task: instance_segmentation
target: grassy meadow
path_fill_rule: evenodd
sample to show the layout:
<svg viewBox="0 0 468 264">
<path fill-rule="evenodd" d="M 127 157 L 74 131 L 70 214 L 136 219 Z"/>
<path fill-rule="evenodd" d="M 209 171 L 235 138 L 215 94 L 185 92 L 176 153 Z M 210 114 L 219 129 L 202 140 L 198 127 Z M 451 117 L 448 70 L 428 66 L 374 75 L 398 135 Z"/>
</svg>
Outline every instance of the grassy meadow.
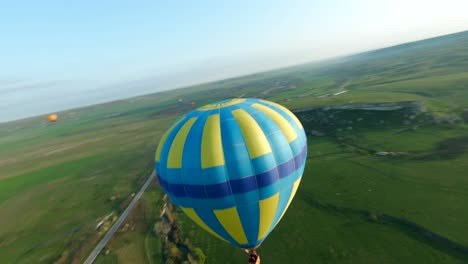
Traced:
<svg viewBox="0 0 468 264">
<path fill-rule="evenodd" d="M 177 117 L 193 109 L 187 102 L 196 101 L 196 107 L 218 100 L 235 97 L 256 97 L 278 102 L 297 112 L 308 134 L 309 151 L 308 161 L 299 190 L 287 213 L 259 250 L 263 261 L 271 263 L 468 263 L 468 175 L 468 32 L 455 34 L 332 60 L 261 73 L 165 92 L 60 112 L 58 123 L 47 124 L 46 115 L 0 124 L 0 263 L 82 263 L 103 233 L 95 230 L 98 222 L 112 212 L 119 214 L 152 170 L 155 149 L 162 134 Z M 163 193 L 155 181 L 126 221 L 127 225 L 116 236 L 95 263 L 161 263 L 163 240 L 152 231 L 161 211 Z M 189 240 L 192 245 L 203 250 L 207 263 L 243 263 L 247 260 L 243 252 L 207 234 L 177 210 L 176 215 L 181 237 Z M 422 106 L 416 110 L 402 107 L 395 110 L 376 107 L 363 108 L 357 104 L 386 103 L 417 102 Z"/>
</svg>

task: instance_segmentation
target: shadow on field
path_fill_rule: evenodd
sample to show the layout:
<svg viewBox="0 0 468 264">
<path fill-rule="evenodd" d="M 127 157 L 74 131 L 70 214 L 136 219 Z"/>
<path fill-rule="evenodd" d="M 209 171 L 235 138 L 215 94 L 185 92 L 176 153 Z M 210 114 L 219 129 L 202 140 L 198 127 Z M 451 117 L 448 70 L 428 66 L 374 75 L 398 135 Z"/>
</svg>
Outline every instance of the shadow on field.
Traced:
<svg viewBox="0 0 468 264">
<path fill-rule="evenodd" d="M 420 225 L 405 219 L 392 216 L 387 214 L 352 208 L 340 207 L 335 205 L 324 203 L 314 199 L 312 195 L 303 192 L 299 193 L 299 197 L 311 206 L 327 213 L 335 215 L 352 215 L 360 217 L 370 222 L 377 224 L 386 225 L 392 228 L 396 231 L 398 231 L 413 239 L 426 244 L 437 250 L 441 251 L 448 255 L 452 256 L 464 261 L 468 261 L 468 247 L 437 234 Z"/>
<path fill-rule="evenodd" d="M 468 147 L 468 136 L 461 136 L 447 139 L 438 143 L 435 148 L 433 152 L 421 155 L 415 157 L 415 159 L 422 160 L 429 160 L 448 159 L 452 159 L 457 157 L 463 155 Z"/>
</svg>

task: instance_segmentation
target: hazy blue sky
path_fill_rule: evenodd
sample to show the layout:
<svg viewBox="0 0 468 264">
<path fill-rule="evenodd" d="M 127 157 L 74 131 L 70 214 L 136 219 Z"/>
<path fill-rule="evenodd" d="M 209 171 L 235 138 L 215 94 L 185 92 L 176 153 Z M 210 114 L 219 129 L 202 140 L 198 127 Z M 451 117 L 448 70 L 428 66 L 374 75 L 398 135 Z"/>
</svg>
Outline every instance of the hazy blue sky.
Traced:
<svg viewBox="0 0 468 264">
<path fill-rule="evenodd" d="M 394 1 L 361 0 L 283 1 L 266 0 L 208 1 L 160 1 L 156 0 L 146 1 L 91 0 L 65 1 L 5 1 L 0 3 L 0 122 L 12 119 L 145 93 L 262 70 L 366 50 L 468 29 L 468 0 L 424 1 L 420 0 Z M 131 82 L 141 80 L 152 80 L 144 86 L 132 87 Z"/>
</svg>

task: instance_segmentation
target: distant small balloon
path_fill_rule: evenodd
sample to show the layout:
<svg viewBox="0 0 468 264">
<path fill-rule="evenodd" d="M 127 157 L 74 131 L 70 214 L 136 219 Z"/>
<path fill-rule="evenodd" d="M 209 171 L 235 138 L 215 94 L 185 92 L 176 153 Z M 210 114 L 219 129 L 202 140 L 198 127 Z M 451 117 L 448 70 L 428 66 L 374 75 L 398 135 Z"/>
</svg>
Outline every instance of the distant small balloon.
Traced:
<svg viewBox="0 0 468 264">
<path fill-rule="evenodd" d="M 191 103 L 190 101 L 190 106 L 194 106 L 195 104 L 196 103 L 192 101 Z"/>
<path fill-rule="evenodd" d="M 56 122 L 58 118 L 57 114 L 52 114 L 48 116 L 48 121 L 51 122 Z"/>
</svg>

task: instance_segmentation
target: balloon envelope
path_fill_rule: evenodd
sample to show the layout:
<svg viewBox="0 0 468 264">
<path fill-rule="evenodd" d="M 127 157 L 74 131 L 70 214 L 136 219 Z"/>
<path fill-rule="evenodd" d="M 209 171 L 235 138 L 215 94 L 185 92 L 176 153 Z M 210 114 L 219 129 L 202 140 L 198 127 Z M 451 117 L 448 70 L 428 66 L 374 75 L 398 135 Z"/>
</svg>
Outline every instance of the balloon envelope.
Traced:
<svg viewBox="0 0 468 264">
<path fill-rule="evenodd" d="M 251 248 L 259 245 L 279 222 L 292 200 L 299 185 L 306 161 L 307 151 L 307 139 L 300 121 L 287 109 L 273 102 L 255 99 L 239 99 L 223 101 L 196 109 L 182 117 L 164 134 L 159 143 L 155 157 L 155 168 L 160 184 L 175 205 L 179 206 L 187 216 L 210 233 L 240 248 Z"/>
<path fill-rule="evenodd" d="M 57 114 L 52 114 L 48 116 L 48 121 L 51 122 L 56 122 L 58 118 Z"/>
</svg>

